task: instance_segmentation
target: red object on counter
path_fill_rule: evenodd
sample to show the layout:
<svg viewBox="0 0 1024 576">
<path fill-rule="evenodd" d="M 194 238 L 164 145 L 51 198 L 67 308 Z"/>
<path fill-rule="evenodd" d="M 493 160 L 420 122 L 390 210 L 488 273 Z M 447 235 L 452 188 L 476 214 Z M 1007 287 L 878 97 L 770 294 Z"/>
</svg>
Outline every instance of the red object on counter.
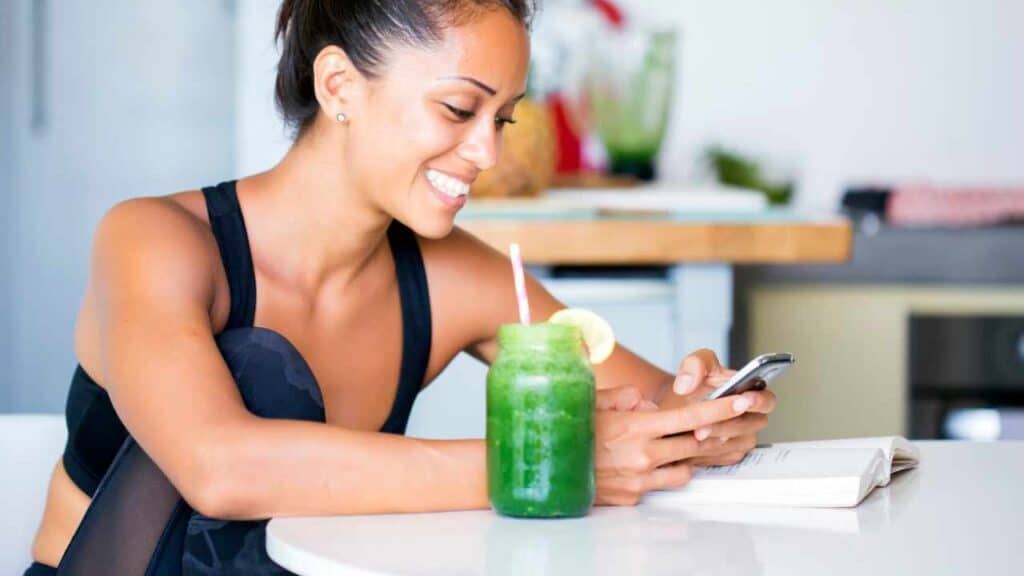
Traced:
<svg viewBox="0 0 1024 576">
<path fill-rule="evenodd" d="M 604 17 L 607 22 L 617 29 L 622 29 L 624 22 L 624 18 L 622 10 L 613 2 L 609 0 L 592 0 L 592 4 Z"/>
<path fill-rule="evenodd" d="M 886 209 L 886 218 L 894 226 L 912 226 L 965 227 L 997 224 L 1009 221 L 1024 221 L 1024 187 L 959 187 L 919 185 L 896 187 L 889 197 Z"/>
<path fill-rule="evenodd" d="M 556 174 L 577 173 L 583 170 L 596 168 L 588 165 L 584 157 L 583 138 L 587 135 L 586 120 L 579 116 L 586 116 L 585 112 L 570 109 L 572 103 L 567 101 L 564 95 L 556 91 L 548 97 L 547 102 L 552 115 L 556 138 Z M 612 28 L 618 30 L 622 29 L 625 23 L 624 12 L 611 0 L 590 0 L 590 4 Z"/>
<path fill-rule="evenodd" d="M 549 97 L 548 102 L 552 114 L 556 137 L 556 173 L 571 173 L 578 172 L 582 166 L 582 144 L 580 136 L 576 132 L 571 121 L 565 100 L 560 94 L 554 93 Z"/>
</svg>

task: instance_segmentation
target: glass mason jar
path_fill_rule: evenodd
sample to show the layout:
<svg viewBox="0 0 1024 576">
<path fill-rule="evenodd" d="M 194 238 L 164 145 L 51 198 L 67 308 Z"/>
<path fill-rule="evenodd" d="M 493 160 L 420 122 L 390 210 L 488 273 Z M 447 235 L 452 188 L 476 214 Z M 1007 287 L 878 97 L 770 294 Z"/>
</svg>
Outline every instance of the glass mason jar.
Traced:
<svg viewBox="0 0 1024 576">
<path fill-rule="evenodd" d="M 576 326 L 543 323 L 531 325 L 509 324 L 501 326 L 498 333 L 499 351 L 487 374 L 487 457 L 489 498 L 494 509 L 502 515 L 526 517 L 564 517 L 583 516 L 589 511 L 595 496 L 594 461 L 594 430 L 595 382 L 580 330 Z"/>
</svg>

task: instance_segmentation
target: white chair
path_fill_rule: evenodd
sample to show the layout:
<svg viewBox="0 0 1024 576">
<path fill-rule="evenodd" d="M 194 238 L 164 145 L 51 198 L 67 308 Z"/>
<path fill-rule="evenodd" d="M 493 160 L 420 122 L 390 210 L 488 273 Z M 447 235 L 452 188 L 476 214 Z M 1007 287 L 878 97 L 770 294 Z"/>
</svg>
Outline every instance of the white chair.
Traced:
<svg viewBox="0 0 1024 576">
<path fill-rule="evenodd" d="M 66 438 L 65 422 L 61 415 L 51 414 L 9 414 L 0 416 L 0 465 L 5 471 L 0 476 L 0 574 L 21 574 L 31 561 L 31 543 L 43 513 L 48 483 L 55 464 L 63 449 Z"/>
</svg>

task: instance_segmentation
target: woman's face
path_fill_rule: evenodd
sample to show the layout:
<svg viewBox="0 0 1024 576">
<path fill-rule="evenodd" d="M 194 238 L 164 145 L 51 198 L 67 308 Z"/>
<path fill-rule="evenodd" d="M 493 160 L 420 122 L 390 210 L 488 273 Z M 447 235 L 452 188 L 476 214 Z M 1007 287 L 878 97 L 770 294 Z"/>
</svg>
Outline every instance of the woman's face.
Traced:
<svg viewBox="0 0 1024 576">
<path fill-rule="evenodd" d="M 504 122 L 512 118 L 516 103 L 525 90 L 529 57 L 529 37 L 523 26 L 506 10 L 495 10 L 483 14 L 464 25 L 446 30 L 442 45 L 432 49 L 396 47 L 391 51 L 383 74 L 367 83 L 364 97 L 351 109 L 345 165 L 364 194 L 380 208 L 424 237 L 441 238 L 451 231 L 455 214 L 466 203 L 468 188 L 479 173 L 495 165 L 501 148 L 501 138 Z"/>
</svg>

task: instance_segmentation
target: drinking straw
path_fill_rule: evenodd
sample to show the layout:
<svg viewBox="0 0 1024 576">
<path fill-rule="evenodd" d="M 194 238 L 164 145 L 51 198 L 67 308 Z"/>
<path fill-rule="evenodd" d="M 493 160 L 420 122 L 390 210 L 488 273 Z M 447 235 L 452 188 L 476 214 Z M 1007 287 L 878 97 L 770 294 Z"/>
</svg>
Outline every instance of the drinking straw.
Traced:
<svg viewBox="0 0 1024 576">
<path fill-rule="evenodd" d="M 521 254 L 519 243 L 511 243 L 510 248 L 510 258 L 512 263 L 516 295 L 517 297 L 520 320 L 522 324 L 526 325 L 530 324 L 530 314 L 525 284 L 525 279 Z"/>
</svg>

